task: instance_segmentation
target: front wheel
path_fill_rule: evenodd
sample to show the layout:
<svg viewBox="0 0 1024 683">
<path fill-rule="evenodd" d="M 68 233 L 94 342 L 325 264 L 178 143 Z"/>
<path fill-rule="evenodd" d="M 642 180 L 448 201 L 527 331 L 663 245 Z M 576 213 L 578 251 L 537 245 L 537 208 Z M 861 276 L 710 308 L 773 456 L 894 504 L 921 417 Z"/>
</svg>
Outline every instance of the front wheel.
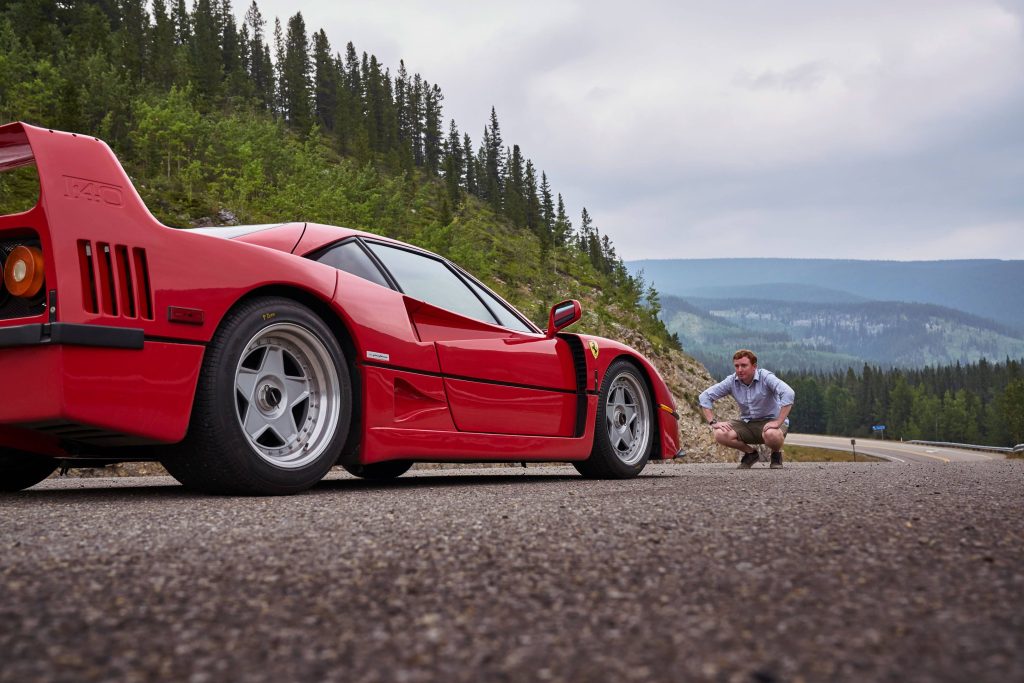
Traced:
<svg viewBox="0 0 1024 683">
<path fill-rule="evenodd" d="M 641 372 L 631 363 L 625 360 L 616 360 L 608 369 L 601 389 L 592 452 L 588 460 L 573 464 L 579 472 L 588 478 L 621 479 L 636 477 L 643 470 L 653 449 L 655 441 L 652 402 Z"/>
<path fill-rule="evenodd" d="M 351 380 L 342 349 L 330 329 L 311 310 L 294 301 L 274 296 L 247 301 L 227 315 L 214 337 L 204 358 L 187 437 L 161 462 L 183 485 L 203 492 L 272 495 L 296 493 L 315 485 L 336 462 L 344 444 L 353 412 Z"/>
<path fill-rule="evenodd" d="M 16 492 L 30 487 L 44 480 L 57 469 L 57 461 L 52 458 L 7 448 L 0 448 L 0 492 Z"/>
</svg>

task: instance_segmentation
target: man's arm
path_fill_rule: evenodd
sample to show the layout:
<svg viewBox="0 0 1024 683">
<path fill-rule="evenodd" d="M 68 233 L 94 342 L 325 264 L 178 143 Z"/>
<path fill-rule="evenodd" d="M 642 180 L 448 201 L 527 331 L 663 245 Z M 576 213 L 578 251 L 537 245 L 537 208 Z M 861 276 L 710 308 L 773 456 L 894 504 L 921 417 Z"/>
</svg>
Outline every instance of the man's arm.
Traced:
<svg viewBox="0 0 1024 683">
<path fill-rule="evenodd" d="M 787 405 L 780 406 L 779 414 L 777 418 L 765 424 L 763 429 L 777 429 L 781 428 L 788 416 L 792 408 L 792 404 Z"/>
<path fill-rule="evenodd" d="M 772 373 L 766 373 L 765 379 L 767 385 L 775 394 L 780 404 L 779 414 L 777 418 L 766 424 L 765 428 L 779 429 L 783 425 L 789 414 L 795 401 L 795 391 L 786 383 Z"/>
<path fill-rule="evenodd" d="M 732 376 L 731 376 L 709 388 L 700 394 L 698 401 L 704 415 L 709 423 L 715 420 L 713 410 L 713 403 L 718 400 L 731 393 L 732 383 Z M 717 425 L 712 426 L 717 427 Z"/>
</svg>

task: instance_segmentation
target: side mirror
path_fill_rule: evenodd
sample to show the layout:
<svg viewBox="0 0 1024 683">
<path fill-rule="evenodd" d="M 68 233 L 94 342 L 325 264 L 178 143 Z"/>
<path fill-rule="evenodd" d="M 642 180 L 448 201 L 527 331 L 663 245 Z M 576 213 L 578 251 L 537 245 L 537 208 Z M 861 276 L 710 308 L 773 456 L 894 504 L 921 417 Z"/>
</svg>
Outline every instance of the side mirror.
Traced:
<svg viewBox="0 0 1024 683">
<path fill-rule="evenodd" d="M 548 327 L 546 333 L 547 338 L 555 337 L 556 333 L 579 320 L 582 316 L 582 309 L 578 300 L 566 300 L 553 306 L 550 312 Z"/>
</svg>

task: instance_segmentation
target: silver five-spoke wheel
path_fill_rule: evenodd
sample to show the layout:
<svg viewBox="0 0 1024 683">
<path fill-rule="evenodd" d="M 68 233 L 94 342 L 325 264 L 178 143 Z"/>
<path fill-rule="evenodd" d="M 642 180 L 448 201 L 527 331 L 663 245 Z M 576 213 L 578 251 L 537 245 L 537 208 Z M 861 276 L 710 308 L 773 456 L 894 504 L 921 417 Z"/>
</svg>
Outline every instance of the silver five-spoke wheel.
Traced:
<svg viewBox="0 0 1024 683">
<path fill-rule="evenodd" d="M 652 400 L 645 377 L 640 369 L 632 362 L 624 358 L 615 360 L 608 368 L 601 386 L 592 450 L 587 460 L 573 462 L 574 467 L 586 477 L 621 479 L 635 477 L 642 471 L 655 449 L 659 435 L 654 431 L 657 417 L 652 409 Z"/>
<path fill-rule="evenodd" d="M 186 439 L 162 452 L 161 462 L 174 477 L 191 489 L 216 493 L 274 495 L 297 493 L 314 485 L 337 463 L 347 441 L 355 408 L 349 367 L 339 337 L 340 327 L 332 329 L 324 318 L 300 302 L 277 296 L 262 296 L 240 302 L 225 315 L 205 352 Z"/>
<path fill-rule="evenodd" d="M 324 344 L 306 329 L 292 323 L 280 323 L 261 329 L 248 343 L 242 354 L 235 372 L 236 410 L 239 422 L 251 446 L 260 457 L 275 466 L 286 468 L 302 467 L 317 458 L 333 437 L 339 409 L 339 381 L 335 366 Z"/>
<path fill-rule="evenodd" d="M 608 392 L 605 410 L 605 425 L 609 441 L 617 456 L 624 464 L 632 466 L 639 462 L 646 454 L 649 438 L 650 409 L 646 391 L 633 375 L 623 373 L 617 376 L 613 381 Z"/>
</svg>

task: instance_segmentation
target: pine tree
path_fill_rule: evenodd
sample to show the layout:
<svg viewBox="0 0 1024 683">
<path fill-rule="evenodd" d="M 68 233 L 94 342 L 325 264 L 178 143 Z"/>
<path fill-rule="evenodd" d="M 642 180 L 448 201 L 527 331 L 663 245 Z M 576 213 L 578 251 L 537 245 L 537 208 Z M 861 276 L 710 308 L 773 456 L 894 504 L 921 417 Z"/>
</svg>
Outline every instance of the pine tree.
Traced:
<svg viewBox="0 0 1024 683">
<path fill-rule="evenodd" d="M 583 253 L 589 256 L 592 252 L 591 245 L 595 238 L 592 218 L 584 206 L 581 213 L 581 220 L 580 227 L 578 231 L 578 239 L 577 248 Z"/>
<path fill-rule="evenodd" d="M 472 151 L 473 149 L 471 139 L 468 134 L 464 134 L 462 147 L 464 156 L 464 170 L 465 178 L 464 187 L 468 194 L 479 196 L 479 192 L 478 179 L 479 175 L 477 169 L 476 161 Z"/>
<path fill-rule="evenodd" d="M 442 146 L 443 136 L 442 125 L 442 107 L 443 95 L 440 89 L 436 84 L 432 85 L 424 81 L 423 118 L 423 144 L 424 166 L 430 175 L 438 175 Z"/>
<path fill-rule="evenodd" d="M 268 110 L 273 108 L 274 100 L 274 84 L 275 80 L 272 61 L 270 57 L 269 46 L 266 42 L 264 30 L 266 23 L 257 5 L 254 0 L 247 11 L 245 18 L 245 24 L 249 29 L 249 76 L 251 80 L 257 101 L 261 107 Z"/>
<path fill-rule="evenodd" d="M 539 200 L 535 168 L 531 160 L 527 160 L 526 165 L 523 190 L 525 197 L 525 225 L 537 235 L 544 250 L 550 246 L 550 234 L 543 220 L 541 204 Z"/>
<path fill-rule="evenodd" d="M 185 0 L 175 0 L 174 4 L 171 11 L 171 20 L 174 27 L 175 39 L 177 45 L 182 46 L 190 46 L 192 41 L 192 33 L 190 17 L 186 7 Z"/>
<path fill-rule="evenodd" d="M 526 201 L 524 189 L 524 162 L 519 145 L 513 145 L 505 165 L 506 174 L 503 181 L 504 193 L 503 205 L 505 214 L 514 225 L 521 226 L 526 226 Z"/>
<path fill-rule="evenodd" d="M 238 97 L 247 98 L 252 96 L 254 90 L 246 75 L 246 69 L 248 45 L 241 35 L 235 20 L 230 0 L 221 0 L 219 18 L 222 52 L 222 62 L 226 92 L 229 97 Z"/>
<path fill-rule="evenodd" d="M 279 18 L 275 17 L 273 34 L 274 50 L 273 68 L 274 72 L 274 89 L 273 110 L 277 116 L 283 116 L 286 109 L 284 83 L 285 51 L 285 41 L 284 36 Z"/>
<path fill-rule="evenodd" d="M 331 55 L 331 47 L 325 32 L 322 29 L 313 35 L 314 105 L 315 120 L 322 126 L 324 130 L 330 132 L 334 130 L 334 119 L 338 105 L 338 75 L 337 66 Z"/>
<path fill-rule="evenodd" d="M 998 402 L 1000 412 L 1005 424 L 1006 429 L 1014 445 L 1024 443 L 1024 379 L 1016 379 L 1007 384 Z"/>
<path fill-rule="evenodd" d="M 541 220 L 545 234 L 549 235 L 549 240 L 558 246 L 562 246 L 558 239 L 555 220 L 556 220 L 554 203 L 550 186 L 545 172 L 542 171 L 540 189 L 540 200 Z"/>
<path fill-rule="evenodd" d="M 458 206 L 461 198 L 461 189 L 463 182 L 463 170 L 464 166 L 463 153 L 459 132 L 455 122 L 453 118 L 450 122 L 449 131 L 445 146 L 445 154 L 443 167 L 446 187 L 448 192 L 448 198 L 453 206 Z"/>
<path fill-rule="evenodd" d="M 308 132 L 312 124 L 310 62 L 309 45 L 305 23 L 300 11 L 289 19 L 284 48 L 283 65 L 280 71 L 280 84 L 284 119 L 295 130 L 304 133 Z"/>
<path fill-rule="evenodd" d="M 408 117 L 414 162 L 416 166 L 421 167 L 425 166 L 424 135 L 424 124 L 425 102 L 424 83 L 420 74 L 416 73 L 413 78 L 411 87 L 408 91 Z"/>
<path fill-rule="evenodd" d="M 411 100 L 412 96 L 412 84 L 404 60 L 400 60 L 399 69 L 394 79 L 394 95 L 397 125 L 398 141 L 402 157 L 401 167 L 406 171 L 410 170 L 415 163 L 414 145 L 413 141 L 414 133 L 413 119 L 414 113 Z"/>
<path fill-rule="evenodd" d="M 119 0 L 120 25 L 118 35 L 120 46 L 120 59 L 123 71 L 130 81 L 139 83 L 147 77 L 148 60 L 147 56 L 149 25 L 149 16 L 146 9 L 144 0 Z"/>
<path fill-rule="evenodd" d="M 562 195 L 558 192 L 557 199 L 557 210 L 555 220 L 555 226 L 554 230 L 556 243 L 562 246 L 574 246 L 573 226 L 567 214 Z"/>
<path fill-rule="evenodd" d="M 352 42 L 347 42 L 344 63 L 338 65 L 342 70 L 342 86 L 339 90 L 339 102 L 335 126 L 340 150 L 359 159 L 369 158 L 370 150 L 365 113 L 364 92 L 360 63 L 358 54 Z"/>
<path fill-rule="evenodd" d="M 492 106 L 489 126 L 485 126 L 484 134 L 482 171 L 484 176 L 480 179 L 483 198 L 487 200 L 496 212 L 502 212 L 503 187 L 502 182 L 504 175 L 503 151 L 504 147 L 495 108 Z"/>
<path fill-rule="evenodd" d="M 175 81 L 174 59 L 175 45 L 175 27 L 167 11 L 165 0 L 153 0 L 153 23 L 148 32 L 148 39 L 149 47 L 147 72 L 151 81 L 162 91 L 168 91 Z"/>
<path fill-rule="evenodd" d="M 218 21 L 211 4 L 210 0 L 197 0 L 192 17 L 193 30 L 191 50 L 192 64 L 192 79 L 195 85 L 199 105 L 201 109 L 207 109 L 212 107 L 220 93 L 223 76 L 223 70 Z"/>
</svg>

